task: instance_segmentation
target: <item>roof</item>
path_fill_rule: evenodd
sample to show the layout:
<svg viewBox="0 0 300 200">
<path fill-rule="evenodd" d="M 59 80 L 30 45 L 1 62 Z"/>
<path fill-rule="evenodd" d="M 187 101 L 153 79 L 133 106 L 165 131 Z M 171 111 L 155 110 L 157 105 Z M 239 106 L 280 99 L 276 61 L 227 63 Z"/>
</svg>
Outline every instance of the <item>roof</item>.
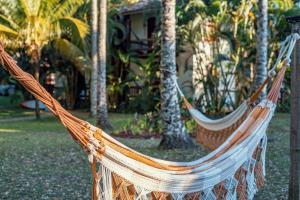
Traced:
<svg viewBox="0 0 300 200">
<path fill-rule="evenodd" d="M 129 5 L 120 9 L 120 12 L 125 15 L 131 14 L 135 14 L 140 13 L 159 10 L 161 7 L 161 0 L 139 0 L 139 2 Z"/>
</svg>

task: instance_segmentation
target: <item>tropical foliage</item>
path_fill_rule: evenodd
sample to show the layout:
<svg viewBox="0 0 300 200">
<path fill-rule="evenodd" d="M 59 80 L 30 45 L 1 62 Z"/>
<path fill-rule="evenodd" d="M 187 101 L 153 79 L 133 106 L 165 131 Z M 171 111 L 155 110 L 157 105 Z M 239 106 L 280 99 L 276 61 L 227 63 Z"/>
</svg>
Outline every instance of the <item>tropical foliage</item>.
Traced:
<svg viewBox="0 0 300 200">
<path fill-rule="evenodd" d="M 0 17 L 0 38 L 4 43 L 7 46 L 13 49 L 17 49 L 22 48 L 26 49 L 26 54 L 30 57 L 30 62 L 34 68 L 34 75 L 37 80 L 40 80 L 40 64 L 42 51 L 43 47 L 52 43 L 57 50 L 68 59 L 72 61 L 79 71 L 84 75 L 87 67 L 86 57 L 84 51 L 85 47 L 85 43 L 84 39 L 89 31 L 87 24 L 80 20 L 73 17 L 79 8 L 84 4 L 84 0 L 78 0 L 74 1 L 66 0 L 62 1 L 58 0 L 38 0 L 34 1 L 30 0 L 1 0 Z M 38 103 L 36 100 L 36 117 L 39 118 L 40 114 Z"/>
<path fill-rule="evenodd" d="M 60 52 L 70 59 L 75 59 L 74 63 L 82 73 L 85 65 L 83 65 L 85 44 L 84 38 L 85 38 L 89 31 L 88 25 L 83 21 L 73 17 L 81 6 L 84 5 L 84 0 L 78 0 L 74 1 L 66 0 L 62 1 L 58 0 L 38 0 L 34 1 L 28 0 L 1 0 L 0 17 L 0 36 L 2 41 L 8 46 L 14 48 L 27 47 L 29 55 L 33 44 L 37 45 L 40 50 L 46 45 L 53 41 L 55 46 Z"/>
<path fill-rule="evenodd" d="M 233 0 L 229 1 L 211 0 L 207 1 L 195 0 L 182 0 L 177 2 L 177 15 L 178 23 L 177 32 L 178 54 L 185 45 L 189 44 L 196 56 L 196 62 L 200 67 L 194 72 L 200 75 L 194 80 L 195 88 L 200 86 L 201 90 L 196 91 L 195 104 L 205 112 L 219 115 L 230 111 L 251 94 L 253 78 L 253 69 L 255 62 L 255 38 L 257 5 L 255 1 L 239 1 Z M 89 59 L 91 43 L 88 26 L 90 19 L 90 1 L 76 0 L 77 1 L 45 0 L 32 1 L 28 0 L 0 0 L 1 5 L 0 12 L 0 38 L 5 45 L 22 53 L 22 57 L 28 56 L 28 63 L 24 65 L 33 72 L 32 56 L 29 50 L 32 50 L 33 42 L 37 43 L 40 48 L 50 43 L 64 59 L 72 61 L 72 65 L 84 75 L 89 63 Z M 110 0 L 108 11 L 108 36 L 107 40 L 108 48 L 107 88 L 110 109 L 116 111 L 138 111 L 143 113 L 159 109 L 160 105 L 159 82 L 159 42 L 160 31 L 157 35 L 154 49 L 142 63 L 138 54 L 127 46 L 126 39 L 129 33 L 126 28 L 124 18 L 119 12 L 118 7 L 137 2 L 129 1 Z M 283 15 L 293 6 L 292 0 L 269 0 L 269 55 L 268 68 L 272 64 L 276 56 L 279 43 L 289 31 Z M 142 73 L 137 73 L 131 69 L 129 63 L 135 63 Z M 290 94 L 287 83 L 283 94 Z M 285 110 L 290 107 L 279 103 L 279 107 Z M 133 86 L 138 88 L 138 93 L 131 93 Z M 203 51 L 204 47 L 210 48 L 210 53 Z M 209 43 L 208 47 L 202 44 Z M 210 60 L 204 63 L 203 60 Z M 286 99 L 290 95 L 285 95 Z"/>
<path fill-rule="evenodd" d="M 199 1 L 189 1 L 182 5 L 178 12 L 179 22 L 181 25 L 178 30 L 181 34 L 182 43 L 189 43 L 195 55 L 195 60 L 198 66 L 197 71 L 198 76 L 194 81 L 197 86 L 201 88 L 196 95 L 196 105 L 205 112 L 218 114 L 230 111 L 251 94 L 252 90 L 251 86 L 254 78 L 253 69 L 255 64 L 256 44 L 256 22 L 257 6 L 256 1 L 224 1 L 214 0 L 209 2 Z M 269 67 L 273 63 L 280 40 L 285 37 L 285 32 L 287 26 L 284 20 L 284 12 L 293 6 L 293 1 L 271 0 L 269 3 L 270 20 L 269 25 L 271 35 L 269 36 L 270 42 L 269 46 L 270 52 L 270 59 L 268 62 Z M 184 13 L 193 13 L 187 17 Z"/>
</svg>

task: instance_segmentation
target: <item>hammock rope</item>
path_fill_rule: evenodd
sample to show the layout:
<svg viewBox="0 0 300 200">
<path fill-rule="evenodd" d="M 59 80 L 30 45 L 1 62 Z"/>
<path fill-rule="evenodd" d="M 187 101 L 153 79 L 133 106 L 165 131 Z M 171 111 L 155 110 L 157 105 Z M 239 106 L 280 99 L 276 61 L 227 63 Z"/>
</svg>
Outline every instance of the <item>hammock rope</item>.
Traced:
<svg viewBox="0 0 300 200">
<path fill-rule="evenodd" d="M 280 93 L 280 88 L 289 62 L 284 62 L 281 68 L 274 79 L 272 86 L 267 96 L 253 108 L 239 126 L 235 128 L 225 141 L 207 155 L 194 161 L 188 162 L 175 162 L 157 159 L 140 153 L 122 144 L 97 127 L 75 117 L 64 109 L 31 75 L 21 70 L 11 56 L 5 52 L 3 46 L 0 44 L 0 60 L 6 70 L 39 100 L 45 104 L 48 108 L 61 122 L 73 137 L 89 155 L 93 178 L 93 185 L 92 196 L 93 200 L 100 199 L 109 200 L 113 199 L 142 200 L 152 199 L 159 200 L 205 199 L 209 200 L 226 199 L 230 200 L 243 199 L 252 199 L 259 188 L 263 186 L 265 173 L 265 158 L 267 141 L 266 130 L 275 111 L 277 100 Z"/>
</svg>

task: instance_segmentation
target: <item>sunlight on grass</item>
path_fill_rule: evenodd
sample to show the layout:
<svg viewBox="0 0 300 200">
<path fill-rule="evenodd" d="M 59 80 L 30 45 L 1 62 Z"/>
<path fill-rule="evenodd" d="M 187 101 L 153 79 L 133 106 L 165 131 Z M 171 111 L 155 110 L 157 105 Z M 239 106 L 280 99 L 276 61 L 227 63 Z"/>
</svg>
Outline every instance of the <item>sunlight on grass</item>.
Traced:
<svg viewBox="0 0 300 200">
<path fill-rule="evenodd" d="M 0 133 L 15 133 L 22 132 L 20 130 L 12 129 L 0 129 Z"/>
</svg>

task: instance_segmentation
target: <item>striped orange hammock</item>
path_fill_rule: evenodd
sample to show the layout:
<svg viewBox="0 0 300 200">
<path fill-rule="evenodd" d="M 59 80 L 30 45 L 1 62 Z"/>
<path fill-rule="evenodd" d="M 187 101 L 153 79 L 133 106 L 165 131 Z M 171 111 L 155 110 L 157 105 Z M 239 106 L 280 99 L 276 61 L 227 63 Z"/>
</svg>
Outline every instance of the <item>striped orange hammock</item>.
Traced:
<svg viewBox="0 0 300 200">
<path fill-rule="evenodd" d="M 45 104 L 48 108 L 60 121 L 64 125 L 76 142 L 88 153 L 93 175 L 93 187 L 92 200 L 100 199 L 109 200 L 113 199 L 124 200 L 160 200 L 205 199 L 209 200 L 226 199 L 230 200 L 241 199 L 253 199 L 254 195 L 264 182 L 266 143 L 266 131 L 274 113 L 281 86 L 288 63 L 284 64 L 278 73 L 266 98 L 254 107 L 240 126 L 235 129 L 223 144 L 207 155 L 192 162 L 173 162 L 154 158 L 140 153 L 122 144 L 98 128 L 74 116 L 67 111 L 29 74 L 20 69 L 10 55 L 5 52 L 4 48 L 0 44 L 0 60 L 4 68 L 17 80 L 36 98 Z M 294 34 L 292 40 L 297 39 Z"/>
<path fill-rule="evenodd" d="M 247 117 L 257 102 L 258 98 L 265 87 L 270 80 L 269 76 L 261 85 L 253 95 L 247 100 L 242 103 L 238 108 L 228 115 L 220 119 L 214 120 L 206 116 L 199 111 L 194 108 L 184 96 L 181 97 L 186 108 L 188 109 L 196 123 L 196 141 L 210 151 L 215 149 L 221 145 L 231 134 L 236 128 L 240 126 Z"/>
<path fill-rule="evenodd" d="M 251 97 L 246 100 L 234 111 L 228 115 L 220 119 L 212 119 L 208 117 L 203 114 L 198 110 L 193 107 L 185 97 L 179 86 L 176 84 L 177 88 L 185 106 L 189 111 L 192 117 L 196 123 L 196 138 L 197 142 L 204 146 L 207 150 L 213 150 L 220 146 L 231 134 L 236 128 L 240 126 L 254 107 L 257 102 L 260 95 L 268 83 L 270 83 L 274 75 L 276 75 L 275 70 L 276 68 L 286 64 L 286 59 L 284 59 L 284 54 L 289 54 L 288 58 L 289 57 L 294 46 L 295 39 L 294 41 L 291 36 L 289 36 L 283 43 L 281 47 L 279 55 L 277 59 L 273 68 L 269 71 L 268 76 L 264 82 L 260 86 L 252 95 Z"/>
</svg>

